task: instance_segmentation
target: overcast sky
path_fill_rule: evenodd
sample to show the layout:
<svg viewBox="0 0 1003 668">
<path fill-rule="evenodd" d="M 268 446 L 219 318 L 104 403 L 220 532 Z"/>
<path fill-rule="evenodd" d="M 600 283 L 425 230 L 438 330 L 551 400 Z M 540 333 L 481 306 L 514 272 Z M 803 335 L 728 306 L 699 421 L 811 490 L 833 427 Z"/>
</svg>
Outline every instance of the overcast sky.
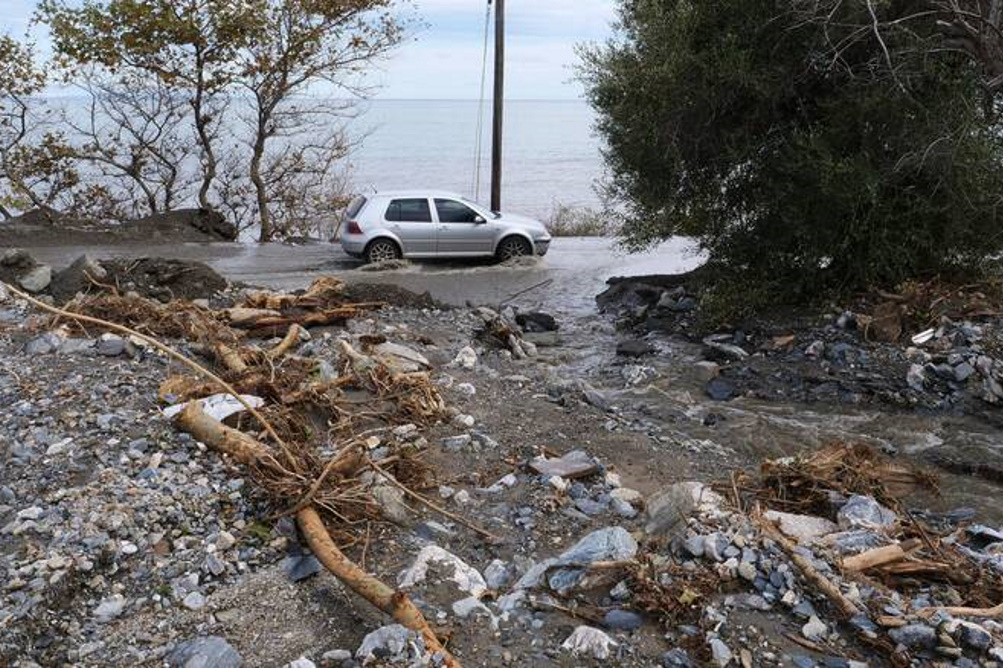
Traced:
<svg viewBox="0 0 1003 668">
<path fill-rule="evenodd" d="M 580 86 L 572 82 L 576 43 L 598 41 L 609 35 L 615 0 L 507 0 L 506 95 L 513 99 L 566 99 L 580 97 Z M 419 21 L 410 38 L 372 77 L 381 87 L 378 98 L 469 99 L 478 97 L 486 0 L 416 0 Z M 0 0 L 0 30 L 18 36 L 24 34 L 36 3 L 28 0 Z M 43 35 L 36 35 L 40 42 L 44 42 Z"/>
</svg>

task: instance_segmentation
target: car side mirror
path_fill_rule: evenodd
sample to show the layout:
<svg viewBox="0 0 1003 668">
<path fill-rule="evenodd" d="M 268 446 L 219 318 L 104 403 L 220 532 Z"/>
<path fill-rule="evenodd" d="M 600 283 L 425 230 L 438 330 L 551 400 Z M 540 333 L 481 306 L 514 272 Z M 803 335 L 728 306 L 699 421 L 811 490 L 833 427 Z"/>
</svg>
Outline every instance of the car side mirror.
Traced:
<svg viewBox="0 0 1003 668">
<path fill-rule="evenodd" d="M 482 216 L 478 215 L 474 217 L 474 223 L 477 224 L 482 224 L 486 222 L 486 221 Z"/>
</svg>

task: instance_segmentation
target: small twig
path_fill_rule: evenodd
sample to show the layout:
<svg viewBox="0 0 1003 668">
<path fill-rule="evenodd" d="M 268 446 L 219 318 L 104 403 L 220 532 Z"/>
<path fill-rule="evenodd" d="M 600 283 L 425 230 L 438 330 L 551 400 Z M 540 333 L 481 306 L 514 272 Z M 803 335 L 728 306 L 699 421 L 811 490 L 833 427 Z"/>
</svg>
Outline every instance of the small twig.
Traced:
<svg viewBox="0 0 1003 668">
<path fill-rule="evenodd" d="M 476 525 L 462 517 L 450 512 L 419 494 L 413 491 L 404 485 L 374 462 L 370 462 L 370 466 L 392 484 L 397 487 L 406 494 L 442 515 L 467 527 L 486 538 L 492 542 L 501 542 L 499 537 Z"/>
<path fill-rule="evenodd" d="M 371 522 L 367 521 L 366 526 L 365 541 L 363 545 L 360 561 L 360 566 L 365 572 L 366 568 L 366 564 L 367 554 L 370 542 L 370 538 Z"/>
<path fill-rule="evenodd" d="M 130 328 L 98 318 L 75 313 L 46 304 L 5 283 L 0 282 L 13 294 L 25 300 L 34 306 L 52 314 L 80 322 L 87 322 L 140 339 L 188 367 L 197 373 L 206 377 L 218 384 L 241 404 L 243 408 L 256 418 L 266 431 L 283 449 L 288 448 L 268 420 L 255 408 L 248 402 L 228 383 L 214 373 L 154 338 L 140 333 Z"/>
</svg>

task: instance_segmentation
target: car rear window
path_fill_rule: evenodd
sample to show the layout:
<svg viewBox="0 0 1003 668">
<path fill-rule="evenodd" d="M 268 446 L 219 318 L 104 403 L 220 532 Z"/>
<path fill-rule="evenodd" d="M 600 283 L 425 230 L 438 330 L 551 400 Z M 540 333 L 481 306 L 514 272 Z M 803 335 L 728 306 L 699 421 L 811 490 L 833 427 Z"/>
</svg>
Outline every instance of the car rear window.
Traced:
<svg viewBox="0 0 1003 668">
<path fill-rule="evenodd" d="M 367 197 L 359 195 L 352 199 L 345 212 L 345 219 L 347 220 L 356 217 L 361 210 L 365 205 L 367 201 Z"/>
<path fill-rule="evenodd" d="M 428 200 L 423 198 L 417 198 L 413 199 L 398 199 L 392 200 L 388 206 L 385 216 L 386 220 L 392 222 L 432 222 Z"/>
</svg>

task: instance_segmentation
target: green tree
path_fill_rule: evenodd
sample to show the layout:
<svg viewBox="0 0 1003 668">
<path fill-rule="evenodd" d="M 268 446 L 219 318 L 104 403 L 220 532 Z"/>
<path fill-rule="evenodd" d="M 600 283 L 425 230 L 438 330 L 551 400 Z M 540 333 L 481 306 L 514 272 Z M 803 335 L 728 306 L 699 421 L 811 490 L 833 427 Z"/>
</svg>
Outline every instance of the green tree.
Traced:
<svg viewBox="0 0 1003 668">
<path fill-rule="evenodd" d="M 889 284 L 927 272 L 973 266 L 1003 249 L 1000 207 L 1003 202 L 1003 132 L 998 120 L 998 100 L 986 97 L 990 67 L 944 41 L 945 14 L 929 3 L 858 0 L 807 3 L 796 0 L 623 0 L 617 34 L 607 45 L 583 49 L 582 75 L 596 111 L 611 175 L 606 189 L 622 207 L 624 242 L 638 249 L 675 234 L 693 236 L 738 289 L 758 284 L 786 291 L 788 297 L 817 295 L 822 290 Z"/>
<path fill-rule="evenodd" d="M 15 212 L 31 206 L 48 208 L 63 194 L 77 185 L 79 179 L 62 133 L 41 131 L 45 113 L 35 97 L 44 90 L 48 80 L 44 66 L 38 62 L 33 45 L 5 35 L 0 35 L 0 217 L 11 218 Z"/>
</svg>

